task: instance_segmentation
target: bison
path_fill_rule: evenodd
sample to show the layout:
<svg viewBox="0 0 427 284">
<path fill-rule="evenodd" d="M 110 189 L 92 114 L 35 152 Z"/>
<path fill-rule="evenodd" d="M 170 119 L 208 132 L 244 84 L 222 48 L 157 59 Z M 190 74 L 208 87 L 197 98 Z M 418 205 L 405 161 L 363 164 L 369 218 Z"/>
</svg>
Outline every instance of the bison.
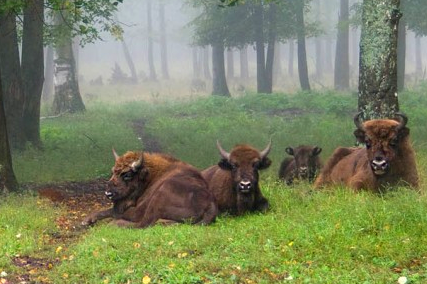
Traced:
<svg viewBox="0 0 427 284">
<path fill-rule="evenodd" d="M 119 226 L 124 226 L 140 228 L 145 228 L 158 222 L 163 223 L 168 223 L 188 222 L 194 224 L 208 224 L 214 221 L 218 213 L 218 209 L 213 195 L 209 190 L 206 182 L 199 171 L 194 167 L 168 155 L 156 153 L 138 152 L 130 151 L 119 157 L 113 149 L 115 162 L 105 195 L 113 202 L 113 207 L 107 210 L 94 213 L 90 215 L 83 221 L 83 225 L 90 225 L 104 218 L 115 218 L 113 222 Z"/>
<path fill-rule="evenodd" d="M 360 120 L 360 113 L 354 117 L 354 122 L 357 128 L 354 132 L 358 142 L 365 144 L 365 148 L 345 148 L 341 147 L 336 149 L 318 177 L 315 182 L 315 187 L 318 188 L 328 184 L 343 184 L 357 191 L 364 189 L 379 192 L 388 186 L 401 184 L 410 186 L 414 188 L 418 188 L 418 177 L 415 159 L 415 154 L 409 139 L 409 130 L 406 126 L 408 120 L 405 114 L 400 113 L 396 113 L 396 119 L 378 119 L 367 121 L 363 123 Z"/>
<path fill-rule="evenodd" d="M 313 182 L 321 167 L 321 163 L 319 155 L 323 149 L 316 146 L 311 146 L 301 145 L 295 148 L 289 147 L 285 148 L 285 152 L 292 156 L 284 159 L 281 164 L 278 174 L 280 179 L 286 182 L 287 186 L 293 184 L 294 179 L 304 180 L 308 180 L 309 182 Z"/>
<path fill-rule="evenodd" d="M 260 151 L 248 145 L 236 145 L 229 153 L 223 149 L 217 140 L 217 145 L 221 158 L 218 164 L 210 167 L 202 171 L 202 175 L 208 183 L 210 191 L 212 192 L 216 199 L 218 206 L 220 212 L 227 212 L 234 215 L 240 215 L 247 212 L 260 211 L 266 211 L 269 207 L 268 200 L 262 195 L 259 184 L 259 171 L 268 168 L 272 161 L 267 157 L 271 148 L 271 141 L 264 150 Z"/>
</svg>

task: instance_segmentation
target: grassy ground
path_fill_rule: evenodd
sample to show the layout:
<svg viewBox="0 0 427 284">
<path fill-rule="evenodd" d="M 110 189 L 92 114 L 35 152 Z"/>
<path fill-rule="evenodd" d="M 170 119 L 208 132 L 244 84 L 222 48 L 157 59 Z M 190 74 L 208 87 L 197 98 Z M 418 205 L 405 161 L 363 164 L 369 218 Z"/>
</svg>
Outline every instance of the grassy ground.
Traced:
<svg viewBox="0 0 427 284">
<path fill-rule="evenodd" d="M 20 182 L 82 181 L 108 176 L 113 163 L 112 146 L 120 153 L 145 148 L 132 128 L 135 121 L 145 120 L 144 131 L 157 138 L 163 150 L 202 169 L 217 162 L 219 158 L 215 144 L 218 138 L 226 149 L 244 141 L 262 149 L 272 137 L 273 147 L 270 156 L 274 164 L 261 175 L 262 190 L 272 203 L 272 208 L 268 213 L 248 215 L 236 218 L 221 215 L 215 224 L 204 227 L 185 225 L 166 227 L 157 226 L 143 230 L 119 229 L 103 223 L 81 233 L 79 237 L 63 242 L 53 238 L 61 230 L 55 223 L 64 210 L 61 206 L 52 206 L 29 194 L 8 196 L 0 202 L 0 227 L 1 239 L 0 272 L 6 272 L 0 278 L 10 282 L 11 275 L 21 273 L 14 260 L 29 256 L 43 259 L 46 264 L 44 271 L 33 271 L 32 281 L 52 283 L 319 283 L 397 283 L 398 277 L 407 277 L 409 283 L 425 283 L 427 279 L 427 203 L 425 178 L 427 170 L 427 133 L 424 122 L 427 112 L 427 100 L 422 89 L 406 92 L 400 96 L 401 110 L 407 114 L 421 178 L 421 194 L 405 188 L 397 188 L 382 196 L 367 193 L 355 194 L 344 188 L 312 193 L 310 184 L 302 183 L 290 188 L 278 182 L 275 177 L 286 146 L 302 144 L 315 144 L 323 148 L 322 159 L 326 159 L 336 146 L 354 145 L 352 117 L 356 111 L 357 99 L 355 95 L 330 92 L 262 95 L 246 95 L 230 99 L 214 97 L 169 100 L 153 96 L 135 99 L 130 89 L 116 97 L 105 89 L 94 89 L 85 114 L 68 115 L 42 121 L 43 152 L 31 149 L 14 156 L 15 171 Z"/>
</svg>

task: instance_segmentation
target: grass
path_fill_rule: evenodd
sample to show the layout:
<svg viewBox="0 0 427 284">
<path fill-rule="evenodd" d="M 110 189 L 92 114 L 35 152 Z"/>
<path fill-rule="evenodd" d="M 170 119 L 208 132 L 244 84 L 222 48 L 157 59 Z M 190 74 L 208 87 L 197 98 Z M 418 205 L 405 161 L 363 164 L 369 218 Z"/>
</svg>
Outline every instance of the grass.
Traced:
<svg viewBox="0 0 427 284">
<path fill-rule="evenodd" d="M 310 184 L 302 183 L 289 187 L 275 181 L 278 168 L 287 145 L 315 144 L 323 148 L 322 158 L 326 159 L 337 145 L 354 145 L 352 114 L 356 113 L 357 97 L 351 94 L 329 92 L 240 96 L 235 98 L 205 97 L 190 100 L 166 100 L 162 96 L 145 100 L 134 100 L 131 94 L 121 93 L 121 103 L 112 104 L 110 99 L 115 95 L 104 88 L 89 90 L 97 95 L 87 105 L 87 113 L 42 120 L 43 151 L 31 149 L 14 156 L 14 165 L 19 181 L 40 183 L 68 180 L 86 180 L 108 176 L 113 163 L 112 146 L 120 153 L 143 148 L 132 128 L 132 121 L 143 119 L 147 121 L 145 131 L 159 140 L 164 150 L 202 169 L 217 162 L 219 157 L 215 144 L 218 138 L 226 150 L 237 143 L 246 142 L 263 149 L 271 136 L 274 146 L 270 155 L 273 165 L 261 175 L 263 192 L 271 202 L 272 208 L 267 214 L 255 214 L 238 217 L 220 216 L 215 224 L 200 227 L 187 225 L 167 227 L 157 226 L 143 230 L 135 230 L 116 228 L 102 223 L 84 232 L 83 236 L 57 250 L 59 243 L 47 243 L 43 236 L 55 232 L 54 220 L 61 212 L 61 208 L 51 208 L 30 194 L 7 196 L 0 204 L 0 226 L 1 240 L 0 271 L 15 273 L 17 269 L 11 262 L 13 255 L 29 255 L 62 260 L 44 275 L 44 281 L 55 283 L 315 283 L 395 283 L 400 276 L 408 277 L 410 283 L 425 283 L 427 279 L 427 204 L 425 179 L 427 168 L 427 130 L 423 121 L 427 114 L 427 98 L 423 95 L 425 88 L 401 94 L 401 108 L 408 116 L 421 179 L 421 194 L 406 188 L 397 188 L 382 196 L 364 192 L 356 195 L 344 187 L 328 191 L 312 192 Z"/>
</svg>

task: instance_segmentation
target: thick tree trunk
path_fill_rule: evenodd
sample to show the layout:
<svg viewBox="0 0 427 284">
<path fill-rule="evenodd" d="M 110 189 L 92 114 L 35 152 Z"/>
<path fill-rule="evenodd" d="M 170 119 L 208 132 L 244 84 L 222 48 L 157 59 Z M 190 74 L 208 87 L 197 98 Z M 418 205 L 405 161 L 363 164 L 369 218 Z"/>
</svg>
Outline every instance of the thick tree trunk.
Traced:
<svg viewBox="0 0 427 284">
<path fill-rule="evenodd" d="M 153 81 L 157 81 L 157 77 L 154 64 L 153 49 L 153 40 L 152 19 L 152 8 L 151 0 L 147 0 L 147 22 L 148 42 L 148 54 L 149 74 L 149 80 Z"/>
<path fill-rule="evenodd" d="M 275 3 L 270 3 L 268 12 L 269 28 L 268 27 L 267 53 L 265 69 L 265 81 L 266 79 L 265 86 L 265 93 L 272 93 L 273 89 L 273 69 L 275 49 L 276 39 L 276 33 L 277 35 L 276 28 L 277 28 L 276 23 L 276 11 L 277 7 Z"/>
<path fill-rule="evenodd" d="M 212 55 L 213 77 L 213 88 L 212 95 L 228 96 L 229 98 L 230 94 L 228 87 L 225 74 L 224 53 L 224 48 L 223 44 L 217 44 L 212 45 Z"/>
<path fill-rule="evenodd" d="M 44 101 L 47 101 L 51 99 L 53 94 L 54 86 L 53 77 L 54 79 L 54 49 L 52 46 L 48 46 L 46 51 L 45 66 L 45 72 L 44 79 L 43 92 L 42 97 Z"/>
<path fill-rule="evenodd" d="M 257 70 L 257 93 L 267 93 L 266 82 L 265 59 L 264 34 L 263 28 L 264 24 L 263 13 L 263 8 L 261 4 L 256 4 L 254 10 L 254 20 L 256 28 L 255 29 L 255 44 L 256 48 Z"/>
<path fill-rule="evenodd" d="M 307 59 L 306 52 L 305 34 L 304 19 L 304 3 L 302 0 L 297 6 L 296 16 L 298 27 L 297 37 L 298 43 L 298 71 L 299 75 L 300 83 L 302 90 L 310 90 L 310 87 L 308 75 Z"/>
<path fill-rule="evenodd" d="M 282 60 L 281 48 L 282 46 L 280 42 L 276 42 L 275 45 L 274 53 L 273 72 L 273 86 L 277 81 L 277 80 L 281 75 L 282 77 L 282 64 L 281 60 Z"/>
<path fill-rule="evenodd" d="M 80 93 L 72 45 L 71 32 L 69 38 L 63 38 L 56 46 L 54 63 L 55 67 L 54 76 L 54 90 L 55 92 L 53 104 L 53 112 L 56 114 L 66 113 L 68 112 L 72 113 L 84 111 L 85 107 Z M 68 16 L 63 13 L 61 14 L 57 13 L 55 20 L 55 25 L 64 25 L 64 17 Z"/>
<path fill-rule="evenodd" d="M 25 99 L 22 78 L 19 54 L 17 37 L 16 22 L 14 13 L 6 11 L 0 14 L 0 64 L 3 84 L 4 100 L 4 105 L 7 121 L 9 142 L 12 149 L 21 149 L 24 147 L 26 140 L 26 136 L 24 130 L 23 115 Z M 0 5 L 4 4 L 5 0 L 1 0 Z"/>
<path fill-rule="evenodd" d="M 239 50 L 240 58 L 240 78 L 244 81 L 248 80 L 249 78 L 248 58 L 247 49 L 247 45 Z"/>
<path fill-rule="evenodd" d="M 171 77 L 169 77 L 168 65 L 167 46 L 166 33 L 165 12 L 164 4 L 160 2 L 159 6 L 159 10 L 160 30 L 160 43 L 161 63 L 161 67 L 162 75 L 163 79 L 167 80 Z"/>
<path fill-rule="evenodd" d="M 288 73 L 290 77 L 293 77 L 294 73 L 294 40 L 290 39 L 292 40 L 289 40 L 289 47 L 288 64 Z"/>
<path fill-rule="evenodd" d="M 230 80 L 234 79 L 234 57 L 233 50 L 230 48 L 228 48 L 226 52 L 227 56 L 227 68 L 226 77 L 229 81 Z"/>
<path fill-rule="evenodd" d="M 212 79 L 209 62 L 209 46 L 205 46 L 203 49 L 203 69 L 204 77 L 206 80 L 210 80 Z"/>
<path fill-rule="evenodd" d="M 360 66 L 358 108 L 363 114 L 363 118 L 366 120 L 378 118 L 392 118 L 399 110 L 397 90 L 397 45 L 398 25 L 401 14 L 399 10 L 400 0 L 386 0 L 382 1 L 370 0 L 364 0 L 362 10 L 362 31 L 360 45 Z"/>
<path fill-rule="evenodd" d="M 3 95 L 1 81 L 1 74 L 0 76 L 0 193 L 7 193 L 12 191 L 16 191 L 18 187 L 17 181 L 13 171 L 11 155 L 9 144 L 8 133 L 6 123 L 6 117 L 4 109 L 3 99 Z"/>
<path fill-rule="evenodd" d="M 404 88 L 405 82 L 406 56 L 406 24 L 404 20 L 400 19 L 399 23 L 398 32 L 397 54 L 397 85 L 398 91 L 402 91 Z"/>
<path fill-rule="evenodd" d="M 336 90 L 349 90 L 349 4 L 348 0 L 340 0 L 340 11 L 338 23 L 338 30 L 336 46 L 335 64 L 334 73 L 334 86 Z"/>
<path fill-rule="evenodd" d="M 322 54 L 322 41 L 320 36 L 319 36 L 314 39 L 315 45 L 315 61 L 316 67 L 315 76 L 318 80 L 322 79 L 323 73 L 323 64 L 324 58 Z M 318 12 L 319 11 L 316 15 L 316 21 L 320 22 L 320 0 L 317 0 L 313 3 L 315 4 L 315 8 Z"/>
<path fill-rule="evenodd" d="M 24 129 L 27 140 L 37 147 L 41 146 L 40 131 L 40 114 L 41 98 L 43 86 L 44 76 L 43 27 L 44 9 L 44 0 L 30 0 L 24 10 L 23 36 L 22 45 L 22 71 L 25 100 L 23 117 L 24 121 Z"/>
</svg>

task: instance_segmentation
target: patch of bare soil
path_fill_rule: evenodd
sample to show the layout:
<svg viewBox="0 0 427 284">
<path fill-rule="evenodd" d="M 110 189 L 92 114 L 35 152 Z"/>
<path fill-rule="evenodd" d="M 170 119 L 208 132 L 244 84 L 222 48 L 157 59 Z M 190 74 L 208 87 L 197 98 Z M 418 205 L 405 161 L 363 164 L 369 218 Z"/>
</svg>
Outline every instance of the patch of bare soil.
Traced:
<svg viewBox="0 0 427 284">
<path fill-rule="evenodd" d="M 133 129 L 138 138 L 142 141 L 143 145 L 143 150 L 147 152 L 161 152 L 162 148 L 160 143 L 156 138 L 149 134 L 145 131 L 146 125 L 146 119 L 140 119 L 132 121 L 132 125 Z"/>
</svg>

